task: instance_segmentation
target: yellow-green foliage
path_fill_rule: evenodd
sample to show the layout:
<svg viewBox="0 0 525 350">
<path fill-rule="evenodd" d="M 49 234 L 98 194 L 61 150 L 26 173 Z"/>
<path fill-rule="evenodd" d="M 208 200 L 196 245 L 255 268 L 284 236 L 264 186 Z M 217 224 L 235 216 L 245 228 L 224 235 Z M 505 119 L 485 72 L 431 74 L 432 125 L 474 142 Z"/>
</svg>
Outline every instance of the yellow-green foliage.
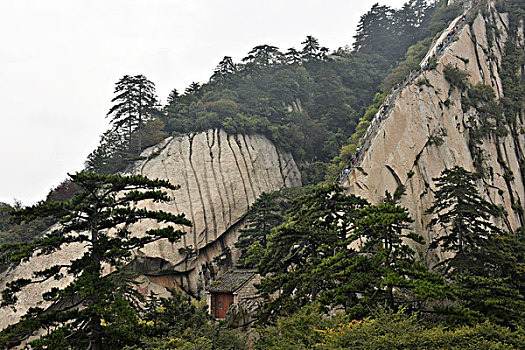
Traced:
<svg viewBox="0 0 525 350">
<path fill-rule="evenodd" d="M 254 349 L 261 350 L 294 350 L 317 349 L 316 345 L 323 341 L 324 336 L 316 330 L 336 327 L 338 323 L 346 321 L 345 316 L 338 316 L 334 318 L 330 318 L 325 316 L 319 303 L 313 303 L 304 307 L 300 310 L 292 315 L 278 319 L 275 325 L 258 329 L 259 339 L 254 345 Z"/>
<path fill-rule="evenodd" d="M 432 42 L 432 38 L 430 36 L 425 39 L 420 41 L 416 44 L 410 47 L 409 48 L 405 56 L 405 60 L 399 63 L 399 64 L 385 79 L 382 83 L 381 87 L 383 91 L 388 91 L 395 85 L 403 81 L 409 74 L 412 70 L 416 70 L 420 68 L 419 64 L 424 57 L 430 46 Z"/>
<path fill-rule="evenodd" d="M 466 326 L 456 329 L 448 329 L 439 325 L 429 328 L 415 316 L 406 316 L 401 312 L 391 314 L 384 312 L 376 318 L 369 318 L 362 321 L 354 321 L 342 324 L 337 327 L 316 331 L 322 334 L 323 339 L 316 349 L 334 350 L 339 349 L 402 349 L 427 350 L 444 349 L 465 350 L 470 349 L 474 350 L 521 349 L 525 341 L 525 334 L 522 329 L 515 331 L 487 322 L 473 326 Z"/>
<path fill-rule="evenodd" d="M 360 350 L 398 349 L 429 350 L 443 349 L 458 350 L 503 350 L 522 349 L 525 342 L 525 333 L 521 328 L 515 331 L 487 322 L 471 326 L 465 326 L 455 329 L 447 328 L 438 324 L 428 325 L 417 315 L 407 315 L 403 309 L 395 313 L 386 310 L 378 310 L 375 317 L 358 320 L 349 320 L 344 314 L 333 317 L 324 316 L 320 307 L 314 304 L 306 307 L 293 315 L 279 320 L 275 326 L 267 327 L 260 330 L 261 337 L 255 345 L 255 349 L 262 350 L 270 350 L 285 349 L 292 350 L 307 349 L 330 350 L 349 349 Z"/>
</svg>

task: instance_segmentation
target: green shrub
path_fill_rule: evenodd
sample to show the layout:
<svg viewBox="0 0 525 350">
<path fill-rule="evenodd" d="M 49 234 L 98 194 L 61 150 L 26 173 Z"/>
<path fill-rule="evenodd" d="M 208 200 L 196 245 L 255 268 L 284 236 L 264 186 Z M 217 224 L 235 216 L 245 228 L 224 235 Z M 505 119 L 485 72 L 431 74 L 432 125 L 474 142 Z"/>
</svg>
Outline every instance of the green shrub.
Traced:
<svg viewBox="0 0 525 350">
<path fill-rule="evenodd" d="M 446 79 L 450 84 L 452 88 L 457 88 L 463 91 L 468 87 L 467 77 L 469 73 L 462 71 L 458 68 L 449 64 L 446 64 L 443 70 L 444 75 Z"/>
<path fill-rule="evenodd" d="M 433 350 L 438 349 L 471 350 L 495 350 L 499 349 L 504 350 L 521 349 L 525 341 L 525 332 L 521 329 L 515 331 L 487 322 L 473 326 L 465 326 L 455 329 L 448 329 L 438 324 L 428 328 L 416 315 L 406 316 L 403 311 L 394 314 L 383 310 L 378 316 L 360 321 L 352 321 L 333 328 L 318 331 L 323 339 L 316 349 L 334 350 L 339 349 L 396 349 Z"/>
</svg>

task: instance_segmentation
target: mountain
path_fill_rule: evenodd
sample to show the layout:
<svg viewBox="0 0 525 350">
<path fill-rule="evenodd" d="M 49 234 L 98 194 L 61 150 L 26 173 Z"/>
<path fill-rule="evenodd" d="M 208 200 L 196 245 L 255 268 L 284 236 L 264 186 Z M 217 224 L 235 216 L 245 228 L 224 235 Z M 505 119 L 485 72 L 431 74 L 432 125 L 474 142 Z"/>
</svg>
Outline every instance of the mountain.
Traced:
<svg viewBox="0 0 525 350">
<path fill-rule="evenodd" d="M 524 158 L 525 144 L 523 110 L 516 111 L 505 107 L 512 93 L 513 80 L 508 79 L 511 56 L 507 53 L 514 46 L 523 51 L 523 21 L 519 27 L 512 27 L 507 13 L 499 11 L 494 2 L 482 3 L 466 12 L 468 19 L 458 18 L 454 20 L 456 30 L 449 42 L 437 54 L 437 63 L 433 69 L 413 72 L 398 88 L 392 90 L 369 128 L 361 146 L 361 160 L 352 170 L 344 184 L 350 193 L 354 193 L 375 202 L 379 202 L 387 192 L 405 191 L 399 202 L 409 210 L 415 221 L 414 231 L 424 233 L 427 243 L 439 233 L 426 229 L 432 216 L 424 213 L 434 202 L 435 179 L 444 169 L 458 165 L 482 175 L 477 182 L 479 190 L 488 201 L 503 208 L 508 215 L 496 224 L 509 231 L 515 231 L 524 224 L 525 183 Z M 436 42 L 428 53 L 432 53 L 440 42 Z M 435 262 L 439 257 L 427 257 Z"/>
<path fill-rule="evenodd" d="M 181 190 L 170 193 L 176 199 L 167 205 L 148 203 L 150 209 L 160 209 L 177 214 L 183 212 L 193 223 L 180 242 L 172 244 L 166 240 L 151 244 L 136 252 L 134 267 L 141 276 L 141 292 L 147 295 L 150 291 L 167 296 L 167 288 L 174 288 L 195 296 L 202 295 L 206 283 L 219 272 L 219 267 L 211 262 L 221 255 L 226 247 L 233 247 L 239 234 L 238 230 L 249 207 L 263 192 L 272 192 L 282 188 L 302 185 L 300 173 L 290 153 L 282 152 L 263 135 L 227 135 L 224 131 L 211 130 L 201 133 L 168 138 L 159 144 L 145 150 L 142 154 L 144 160 L 136 162 L 128 172 L 154 178 L 168 179 L 171 183 L 181 184 Z M 0 277 L 0 291 L 10 281 L 20 278 L 32 278 L 33 271 L 77 258 L 83 251 L 83 246 L 72 244 L 59 251 L 47 256 L 39 256 L 6 270 Z M 51 280 L 45 283 L 27 286 L 15 312 L 9 308 L 0 308 L 0 328 L 17 321 L 31 306 L 42 300 L 42 293 L 52 286 L 66 287 L 70 280 L 66 278 L 59 281 Z M 138 223 L 131 231 L 143 232 L 153 227 Z"/>
<path fill-rule="evenodd" d="M 512 233 L 519 232 L 524 225 L 525 179 L 525 111 L 524 107 L 525 35 L 522 15 L 514 7 L 518 1 L 449 1 L 449 7 L 442 1 L 440 7 L 424 6 L 425 20 L 415 18 L 405 31 L 392 31 L 404 13 L 376 5 L 363 17 L 355 51 L 341 50 L 330 55 L 310 36 L 305 43 L 314 49 L 281 53 L 274 47 L 266 45 L 255 47 L 244 63 L 236 65 L 225 59 L 208 84 L 194 84 L 183 96 L 174 91 L 167 106 L 152 113 L 150 136 L 144 131 L 144 138 L 151 147 L 133 149 L 131 141 L 136 135 L 131 132 L 123 139 L 112 130 L 88 163 L 88 170 L 120 171 L 168 180 L 182 188 L 169 194 L 175 199 L 168 204 L 146 203 L 147 208 L 185 214 L 193 223 L 178 244 L 160 240 L 135 251 L 131 265 L 138 274 L 139 292 L 169 296 L 168 289 L 175 289 L 197 298 L 202 297 L 206 286 L 225 270 L 220 261 L 231 267 L 240 253 L 234 248 L 252 205 L 262 194 L 328 179 L 344 165 L 348 170 L 339 180 L 348 194 L 355 194 L 374 204 L 381 203 L 389 192 L 415 219 L 409 229 L 424 236 L 427 245 L 418 245 L 419 255 L 429 268 L 447 257 L 442 251 L 429 249 L 429 243 L 444 232 L 428 225 L 435 216 L 425 213 L 435 201 L 436 179 L 444 169 L 460 166 L 476 174 L 476 185 L 483 197 L 507 214 L 493 220 L 496 225 Z M 48 256 L 36 256 L 16 266 L 11 266 L 0 275 L 0 290 L 16 278 L 33 278 L 32 271 L 75 259 L 86 247 L 72 244 Z M 0 308 L 0 329 L 17 321 L 32 306 L 42 301 L 42 292 L 54 286 L 65 287 L 70 278 L 26 286 L 15 309 Z M 130 229 L 138 234 L 154 227 L 149 223 L 138 223 Z M 344 242 L 326 255 L 343 253 L 349 244 Z M 376 51 L 389 44 L 388 55 L 380 56 Z M 356 145 L 359 149 L 355 162 L 346 162 L 354 156 Z M 373 96 L 381 87 L 389 92 Z M 410 39 L 398 39 L 408 33 L 412 35 Z M 351 144 L 341 147 L 346 137 Z M 324 247 L 312 252 L 324 254 Z M 330 162 L 340 147 L 342 152 Z M 427 3 L 412 0 L 411 5 Z M 403 44 L 392 43 L 393 36 Z M 379 32 L 375 26 L 380 17 Z M 323 212 L 321 222 L 328 216 Z"/>
</svg>

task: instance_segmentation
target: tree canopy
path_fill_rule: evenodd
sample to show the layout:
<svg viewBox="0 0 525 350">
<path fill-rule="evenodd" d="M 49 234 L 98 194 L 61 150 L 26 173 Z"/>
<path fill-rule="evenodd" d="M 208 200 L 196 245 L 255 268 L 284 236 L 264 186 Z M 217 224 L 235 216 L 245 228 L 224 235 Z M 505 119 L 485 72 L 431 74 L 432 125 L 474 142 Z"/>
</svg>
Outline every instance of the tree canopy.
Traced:
<svg viewBox="0 0 525 350">
<path fill-rule="evenodd" d="M 251 207 L 237 245 L 241 253 L 239 267 L 257 268 L 264 278 L 257 288 L 265 299 L 257 317 L 261 325 L 237 331 L 255 349 L 327 349 L 358 348 L 457 349 L 518 349 L 525 341 L 523 330 L 525 315 L 525 229 L 504 232 L 505 213 L 477 191 L 487 172 L 482 161 L 475 162 L 476 174 L 459 167 L 447 169 L 435 180 L 435 201 L 426 213 L 434 236 L 428 244 L 446 254 L 431 271 L 417 257 L 424 247 L 421 232 L 413 232 L 411 215 L 387 194 L 384 202 L 373 205 L 330 183 L 262 195 Z M 311 35 L 285 52 L 270 44 L 255 45 L 238 64 L 228 55 L 221 60 L 207 83 L 192 82 L 182 93 L 173 88 L 164 106 L 154 105 L 154 85 L 142 76 L 125 76 L 118 83 L 110 114 L 114 127 L 102 136 L 100 146 L 88 157 L 87 168 L 106 175 L 123 169 L 145 148 L 168 136 L 221 127 L 229 133 L 262 133 L 282 149 L 291 151 L 303 170 L 304 183 L 319 184 L 327 173 L 335 174 L 348 162 L 391 88 L 417 68 L 436 35 L 463 11 L 461 4 L 447 6 L 447 1 L 410 0 L 399 10 L 377 4 L 361 17 L 353 46 L 330 51 Z M 0 237 L 15 238 L 0 248 L 3 265 L 54 252 L 68 244 L 84 244 L 84 255 L 69 263 L 41 270 L 29 278 L 11 282 L 1 294 L 4 305 L 14 304 L 27 285 L 53 278 L 63 282 L 68 276 L 74 279 L 67 286 L 50 290 L 43 296 L 50 307 L 33 307 L 21 321 L 0 333 L 1 346 L 13 346 L 37 329 L 50 330 L 33 343 L 34 348 L 183 349 L 245 349 L 244 341 L 206 315 L 203 303 L 175 293 L 171 299 L 144 298 L 136 293 L 134 278 L 127 267 L 132 257 L 131 250 L 159 239 L 178 240 L 187 221 L 183 216 L 145 210 L 140 201 L 169 199 L 161 188 L 173 191 L 178 187 L 158 180 L 80 173 L 71 177 L 72 188 L 66 183 L 48 196 L 48 202 L 13 213 L 11 207 L 0 207 Z M 504 98 L 498 101 L 489 85 L 467 85 L 465 71 L 445 66 L 445 78 L 462 93 L 462 108 L 478 110 L 480 127 L 468 125 L 471 144 L 479 144 L 486 133 L 498 140 L 509 133 L 518 140 L 522 128 L 525 55 L 517 31 L 524 15 L 523 1 L 509 0 L 493 4 L 502 12 L 508 12 L 510 34 L 506 42 L 501 73 Z M 137 220 L 163 220 L 162 228 L 132 235 L 129 227 Z M 525 174 L 512 174 L 499 154 L 506 184 L 511 187 L 513 177 Z M 521 199 L 510 196 L 511 206 L 523 222 Z M 499 39 L 499 29 L 487 25 L 487 40 Z M 136 102 L 137 92 L 153 92 L 149 102 Z M 36 233 L 34 242 L 13 243 L 25 238 L 24 229 Z M 51 230 L 41 234 L 51 218 L 61 222 Z M 6 223 L 12 216 L 19 217 L 20 224 Z M 112 274 L 101 273 L 102 267 L 111 267 Z M 149 87 L 141 90 L 138 77 Z"/>
<path fill-rule="evenodd" d="M 381 83 L 402 58 L 407 48 L 424 38 L 431 36 L 448 24 L 432 22 L 436 6 L 444 8 L 444 0 L 437 5 L 423 0 L 411 0 L 400 10 L 377 5 L 361 18 L 353 49 L 346 47 L 331 51 L 322 45 L 316 37 L 309 35 L 300 43 L 300 48 L 290 48 L 285 52 L 270 44 L 256 45 L 238 64 L 229 56 L 225 56 L 218 64 L 207 83 L 192 82 L 182 94 L 174 90 L 168 97 L 166 106 L 152 110 L 148 117 L 162 120 L 166 134 L 171 135 L 222 128 L 229 133 L 259 133 L 265 135 L 278 146 L 293 153 L 305 172 L 311 172 L 307 164 L 318 162 L 327 163 L 336 156 L 348 137 L 354 133 L 359 122 L 377 93 L 390 87 L 382 88 Z M 115 104 L 109 114 L 127 136 L 126 145 L 136 147 L 134 155 L 142 149 L 142 124 L 139 120 L 136 105 L 130 105 L 127 91 L 135 91 L 133 77 L 126 75 L 117 84 Z M 90 157 L 88 164 L 92 171 L 107 172 L 107 164 L 114 164 L 113 171 L 120 171 L 134 158 L 114 146 L 117 135 L 107 135 L 101 141 L 101 146 Z M 237 105 L 220 114 L 214 109 L 219 104 Z M 130 137 L 136 128 L 136 140 Z M 149 112 L 152 106 L 146 103 Z"/>
<path fill-rule="evenodd" d="M 351 316 L 362 317 L 369 313 L 372 307 L 383 305 L 395 310 L 401 305 L 416 310 L 422 309 L 424 301 L 443 299 L 448 293 L 443 279 L 432 273 L 416 258 L 414 250 L 407 245 L 408 240 L 422 244 L 422 237 L 409 231 L 410 218 L 405 209 L 388 202 L 375 206 L 358 197 L 344 194 L 342 188 L 336 185 L 314 186 L 311 193 L 302 196 L 292 202 L 285 222 L 276 228 L 268 237 L 268 245 L 258 266 L 260 271 L 265 277 L 260 285 L 260 291 L 265 295 L 272 295 L 278 291 L 279 295 L 265 305 L 259 317 L 263 321 L 274 321 L 277 316 L 295 312 L 301 307 L 315 300 L 332 307 L 343 307 Z"/>
<path fill-rule="evenodd" d="M 438 265 L 446 276 L 453 280 L 462 305 L 468 309 L 466 313 L 459 307 L 451 313 L 472 322 L 472 318 L 488 318 L 495 322 L 509 326 L 523 325 L 525 313 L 525 299 L 519 288 L 519 274 L 516 270 L 517 266 L 512 262 L 518 259 L 510 245 L 520 245 L 520 240 L 513 235 L 504 234 L 492 221 L 503 214 L 498 208 L 481 197 L 475 183 L 476 175 L 460 167 L 456 166 L 442 172 L 440 177 L 434 179 L 436 182 L 435 203 L 426 211 L 437 215 L 430 221 L 429 226 L 439 226 L 439 233 L 429 247 L 451 253 L 450 257 L 443 259 Z"/>
</svg>

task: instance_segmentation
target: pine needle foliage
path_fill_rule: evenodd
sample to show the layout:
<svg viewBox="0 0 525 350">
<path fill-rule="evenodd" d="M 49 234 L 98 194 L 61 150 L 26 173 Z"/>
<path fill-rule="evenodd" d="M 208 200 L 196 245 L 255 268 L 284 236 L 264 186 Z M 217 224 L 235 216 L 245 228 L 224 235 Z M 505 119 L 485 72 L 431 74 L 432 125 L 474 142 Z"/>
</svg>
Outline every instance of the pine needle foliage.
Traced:
<svg viewBox="0 0 525 350">
<path fill-rule="evenodd" d="M 315 186 L 311 193 L 300 197 L 292 202 L 288 220 L 283 224 L 275 229 L 268 239 L 268 246 L 263 259 L 260 265 L 261 271 L 267 277 L 261 284 L 261 292 L 268 295 L 280 290 L 278 298 L 265 305 L 261 318 L 268 320 L 274 319 L 276 315 L 292 312 L 311 301 L 316 300 L 321 292 L 330 288 L 332 281 L 319 274 L 323 272 L 314 273 L 315 268 L 326 258 L 334 254 L 339 243 L 345 240 L 347 235 L 351 235 L 351 222 L 353 217 L 367 203 L 364 199 L 344 194 L 342 187 L 331 184 Z"/>
<path fill-rule="evenodd" d="M 389 202 L 378 205 L 371 205 L 364 199 L 344 193 L 342 187 L 334 185 L 319 185 L 309 194 L 301 197 L 292 203 L 287 221 L 272 232 L 259 270 L 265 277 L 260 285 L 261 293 L 275 297 L 264 306 L 258 318 L 262 322 L 274 322 L 278 316 L 295 312 L 301 307 L 317 300 L 324 305 L 334 307 L 343 307 L 352 318 L 366 316 L 374 306 L 382 305 L 394 310 L 404 304 L 412 310 L 421 310 L 427 301 L 445 298 L 449 292 L 442 277 L 432 273 L 418 261 L 414 250 L 406 242 L 423 243 L 422 237 L 410 231 L 409 226 L 412 220 L 405 209 Z"/>
<path fill-rule="evenodd" d="M 499 228 L 490 221 L 490 217 L 496 217 L 501 215 L 500 209 L 482 198 L 477 189 L 475 183 L 478 176 L 458 166 L 442 171 L 441 177 L 432 179 L 436 182 L 435 202 L 425 213 L 437 215 L 428 224 L 429 228 L 435 227 L 440 235 L 432 241 L 430 247 L 434 249 L 439 246 L 443 251 L 454 253 L 453 257 L 445 259 L 439 264 L 448 272 L 452 269 L 462 271 L 468 268 L 472 269 L 479 265 L 483 265 L 483 261 L 475 261 L 473 253 L 486 246 L 490 237 L 500 233 Z"/>
<path fill-rule="evenodd" d="M 33 257 L 52 254 L 69 245 L 78 245 L 81 252 L 79 256 L 68 262 L 54 265 L 34 272 L 32 277 L 11 281 L 2 292 L 2 307 L 14 306 L 26 286 L 53 280 L 71 279 L 64 287 L 53 287 L 42 295 L 48 307 L 31 307 L 19 323 L 9 326 L 0 333 L 0 347 L 9 347 L 19 343 L 38 330 L 47 329 L 48 333 L 33 344 L 36 349 L 56 348 L 91 349 L 98 350 L 104 348 L 104 339 L 109 336 L 108 327 L 104 327 L 105 320 L 120 318 L 119 314 L 141 299 L 134 287 L 135 283 L 126 266 L 131 260 L 133 250 L 164 238 L 172 243 L 178 241 L 183 234 L 182 227 L 192 225 L 182 213 L 177 215 L 159 210 L 151 210 L 136 205 L 145 201 L 164 202 L 171 200 L 164 189 L 175 191 L 180 187 L 165 180 L 152 180 L 142 176 L 103 175 L 81 172 L 70 176 L 71 180 L 80 189 L 73 199 L 63 202 L 42 202 L 14 213 L 19 221 L 30 221 L 40 217 L 53 216 L 58 222 L 54 229 L 33 242 L 15 244 L 0 247 L 1 263 L 10 264 L 27 261 Z M 130 233 L 130 225 L 143 220 L 161 223 L 160 228 L 151 229 L 139 235 Z M 113 272 L 104 274 L 102 269 Z M 134 320 L 132 315 L 127 320 Z"/>
<path fill-rule="evenodd" d="M 246 219 L 247 223 L 246 228 L 240 230 L 241 234 L 238 241 L 234 245 L 241 250 L 241 255 L 238 264 L 245 268 L 253 268 L 257 265 L 259 252 L 266 248 L 267 244 L 267 238 L 270 234 L 271 229 L 280 225 L 283 220 L 282 209 L 279 205 L 277 198 L 279 191 L 272 193 L 262 193 L 250 208 Z"/>
<path fill-rule="evenodd" d="M 445 312 L 449 314 L 449 322 L 464 324 L 472 324 L 488 319 L 496 323 L 513 327 L 523 326 L 525 317 L 525 300 L 519 289 L 519 279 L 518 258 L 509 243 L 519 243 L 512 235 L 505 234 L 489 220 L 502 215 L 500 209 L 482 198 L 475 185 L 476 175 L 457 166 L 451 169 L 445 169 L 439 178 L 435 178 L 436 183 L 435 202 L 426 212 L 437 214 L 430 222 L 428 227 L 439 226 L 441 235 L 432 241 L 431 248 L 440 247 L 444 252 L 452 253 L 450 257 L 442 260 L 437 266 L 450 280 L 455 290 L 459 304 L 446 308 Z"/>
</svg>

